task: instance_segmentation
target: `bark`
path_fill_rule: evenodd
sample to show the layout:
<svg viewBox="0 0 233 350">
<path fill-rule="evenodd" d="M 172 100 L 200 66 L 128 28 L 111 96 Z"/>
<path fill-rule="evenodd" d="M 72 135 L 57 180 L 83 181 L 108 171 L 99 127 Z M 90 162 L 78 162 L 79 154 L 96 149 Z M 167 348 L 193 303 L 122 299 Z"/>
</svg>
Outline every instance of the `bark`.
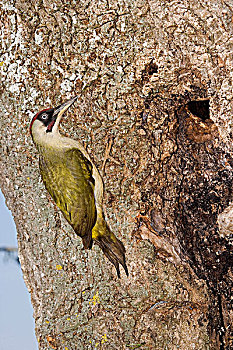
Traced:
<svg viewBox="0 0 233 350">
<path fill-rule="evenodd" d="M 233 10 L 231 1 L 209 0 L 200 3 L 194 0 L 184 1 L 122 1 L 11 1 L 1 0 L 2 52 L 1 61 L 1 187 L 16 223 L 18 236 L 19 256 L 25 282 L 30 293 L 36 325 L 36 334 L 40 349 L 199 349 L 232 349 L 232 328 L 232 203 L 232 36 Z M 65 221 L 44 188 L 39 176 L 38 157 L 28 131 L 31 118 L 40 109 L 56 105 L 75 95 L 79 95 L 79 101 L 62 123 L 64 133 L 83 142 L 96 165 L 102 172 L 105 185 L 104 209 L 107 220 L 114 232 L 125 245 L 130 276 L 119 279 L 96 245 L 91 251 L 84 251 L 80 240 Z"/>
</svg>

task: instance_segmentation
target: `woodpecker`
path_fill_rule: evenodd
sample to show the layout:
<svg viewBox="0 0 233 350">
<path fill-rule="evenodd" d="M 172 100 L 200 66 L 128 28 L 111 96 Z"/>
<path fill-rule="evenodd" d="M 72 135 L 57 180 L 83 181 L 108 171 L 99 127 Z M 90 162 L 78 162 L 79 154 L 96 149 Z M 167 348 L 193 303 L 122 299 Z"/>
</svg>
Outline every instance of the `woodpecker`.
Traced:
<svg viewBox="0 0 233 350">
<path fill-rule="evenodd" d="M 113 234 L 105 220 L 103 210 L 103 181 L 101 176 L 86 150 L 78 141 L 61 135 L 58 128 L 63 115 L 73 103 L 77 100 L 77 96 L 54 108 L 44 109 L 36 114 L 33 118 L 30 125 L 30 132 L 33 141 L 39 153 L 39 166 L 42 179 L 47 190 L 63 214 L 65 218 L 72 227 L 77 235 L 81 237 L 85 249 L 91 249 L 94 242 L 99 245 L 105 255 L 115 267 L 117 272 L 118 277 L 120 277 L 119 263 L 123 267 L 128 277 L 128 271 L 125 259 L 125 248 L 121 241 Z"/>
</svg>

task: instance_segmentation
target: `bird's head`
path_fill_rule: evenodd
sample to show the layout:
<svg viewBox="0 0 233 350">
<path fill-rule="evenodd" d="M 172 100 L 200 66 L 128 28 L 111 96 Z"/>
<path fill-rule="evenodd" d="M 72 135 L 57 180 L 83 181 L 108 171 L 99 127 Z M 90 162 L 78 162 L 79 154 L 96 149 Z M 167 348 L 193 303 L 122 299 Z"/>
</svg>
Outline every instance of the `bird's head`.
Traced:
<svg viewBox="0 0 233 350">
<path fill-rule="evenodd" d="M 37 113 L 33 118 L 30 125 L 30 133 L 34 141 L 38 140 L 50 135 L 52 136 L 58 133 L 58 127 L 63 114 L 64 114 L 71 105 L 76 101 L 77 97 L 77 96 L 54 108 L 45 109 Z"/>
</svg>

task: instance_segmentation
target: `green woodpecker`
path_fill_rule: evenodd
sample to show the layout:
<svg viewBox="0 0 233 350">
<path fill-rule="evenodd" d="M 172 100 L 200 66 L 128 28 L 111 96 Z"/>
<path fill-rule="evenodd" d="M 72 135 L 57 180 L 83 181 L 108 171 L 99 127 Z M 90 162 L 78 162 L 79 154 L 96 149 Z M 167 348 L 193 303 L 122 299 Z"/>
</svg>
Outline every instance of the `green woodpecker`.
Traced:
<svg viewBox="0 0 233 350">
<path fill-rule="evenodd" d="M 120 277 L 119 263 L 123 266 L 127 276 L 128 272 L 125 260 L 125 248 L 121 241 L 117 239 L 108 226 L 104 218 L 102 205 L 103 199 L 103 181 L 96 167 L 84 147 L 77 141 L 61 135 L 58 128 L 61 119 L 63 115 L 72 104 L 76 101 L 77 97 L 75 97 L 55 108 L 45 109 L 36 114 L 32 120 L 30 126 L 30 131 L 33 141 L 39 152 L 39 164 L 41 176 L 46 188 L 70 225 L 71 225 L 77 235 L 81 237 L 83 242 L 84 248 L 91 248 L 93 241 L 99 245 L 105 255 L 114 265 L 117 271 L 118 277 Z"/>
</svg>

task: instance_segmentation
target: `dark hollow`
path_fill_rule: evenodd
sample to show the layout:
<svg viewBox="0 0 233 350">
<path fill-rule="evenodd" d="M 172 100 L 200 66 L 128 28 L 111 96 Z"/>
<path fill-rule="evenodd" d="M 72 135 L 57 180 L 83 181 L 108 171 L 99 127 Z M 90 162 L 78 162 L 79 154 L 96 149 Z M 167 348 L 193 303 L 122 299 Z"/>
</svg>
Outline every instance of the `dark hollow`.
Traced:
<svg viewBox="0 0 233 350">
<path fill-rule="evenodd" d="M 189 111 L 194 115 L 198 117 L 204 121 L 210 118 L 209 109 L 209 100 L 200 100 L 198 101 L 191 101 L 187 104 L 188 106 Z"/>
</svg>

